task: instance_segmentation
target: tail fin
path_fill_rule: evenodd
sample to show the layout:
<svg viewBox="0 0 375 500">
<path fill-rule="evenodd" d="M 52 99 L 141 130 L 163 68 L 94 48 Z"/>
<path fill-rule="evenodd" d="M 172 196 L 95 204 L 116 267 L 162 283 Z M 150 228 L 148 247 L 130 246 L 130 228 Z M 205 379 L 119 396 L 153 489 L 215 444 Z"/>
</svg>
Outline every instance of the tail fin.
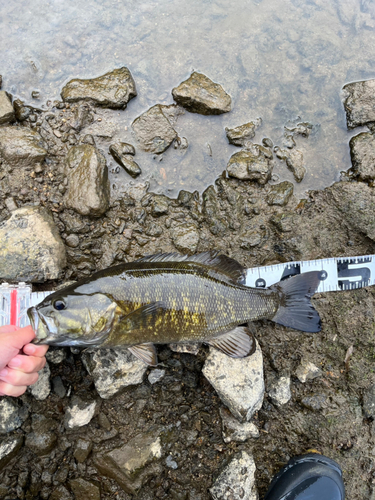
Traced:
<svg viewBox="0 0 375 500">
<path fill-rule="evenodd" d="M 281 297 L 279 309 L 272 320 L 277 323 L 295 329 L 313 333 L 321 330 L 321 320 L 319 315 L 311 303 L 310 299 L 317 289 L 320 282 L 320 271 L 312 271 L 314 272 L 303 273 L 287 279 L 272 286 L 269 288 L 276 290 L 280 293 Z"/>
</svg>

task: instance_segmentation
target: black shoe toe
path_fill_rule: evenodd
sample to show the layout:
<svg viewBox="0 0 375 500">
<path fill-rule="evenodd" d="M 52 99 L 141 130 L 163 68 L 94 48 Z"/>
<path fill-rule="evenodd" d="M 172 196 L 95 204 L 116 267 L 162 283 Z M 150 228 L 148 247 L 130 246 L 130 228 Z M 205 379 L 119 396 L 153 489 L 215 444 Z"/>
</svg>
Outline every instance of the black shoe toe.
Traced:
<svg viewBox="0 0 375 500">
<path fill-rule="evenodd" d="M 274 478 L 266 495 L 264 500 L 344 500 L 345 496 L 345 491 L 340 466 L 334 461 L 325 456 L 314 453 L 311 453 L 291 459 L 289 462 Z"/>
</svg>

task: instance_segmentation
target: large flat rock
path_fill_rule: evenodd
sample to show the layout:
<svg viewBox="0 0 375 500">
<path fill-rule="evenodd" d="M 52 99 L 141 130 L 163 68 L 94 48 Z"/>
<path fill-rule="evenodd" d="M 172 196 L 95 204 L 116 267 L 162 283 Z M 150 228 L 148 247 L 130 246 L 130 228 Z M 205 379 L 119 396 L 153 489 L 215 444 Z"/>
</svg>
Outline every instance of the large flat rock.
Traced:
<svg viewBox="0 0 375 500">
<path fill-rule="evenodd" d="M 261 350 L 257 342 L 256 351 L 250 356 L 243 358 L 234 359 L 227 356 L 214 348 L 210 347 L 210 351 L 202 371 L 204 375 L 217 392 L 221 400 L 229 409 L 233 415 L 241 421 L 249 421 L 254 413 L 261 408 L 264 394 L 265 387 L 263 375 L 263 358 Z"/>
<path fill-rule="evenodd" d="M 172 90 L 173 97 L 176 102 L 191 112 L 206 115 L 217 115 L 231 111 L 231 99 L 230 95 L 226 93 L 221 85 L 213 82 L 212 80 L 203 74 L 193 72 L 189 78 L 183 82 L 177 87 Z"/>
<path fill-rule="evenodd" d="M 357 175 L 360 180 L 369 182 L 375 180 L 375 138 L 373 134 L 369 133 L 361 133 L 351 138 L 350 143 L 350 149 L 353 172 Z"/>
<path fill-rule="evenodd" d="M 26 206 L 12 212 L 11 217 L 0 225 L 0 278 L 7 280 L 15 280 L 33 282 L 42 282 L 46 280 L 59 279 L 66 264 L 65 247 L 61 239 L 52 217 L 44 207 Z"/>
<path fill-rule="evenodd" d="M 74 79 L 67 83 L 63 88 L 61 94 L 62 99 L 67 102 L 88 101 L 92 102 L 97 105 L 114 109 L 122 109 L 126 108 L 128 102 L 137 95 L 135 83 L 130 72 L 125 66 L 114 70 L 94 79 Z"/>
<path fill-rule="evenodd" d="M 14 121 L 15 121 L 15 112 L 12 104 L 10 99 L 5 91 L 0 91 L 0 124 L 10 123 Z"/>
</svg>

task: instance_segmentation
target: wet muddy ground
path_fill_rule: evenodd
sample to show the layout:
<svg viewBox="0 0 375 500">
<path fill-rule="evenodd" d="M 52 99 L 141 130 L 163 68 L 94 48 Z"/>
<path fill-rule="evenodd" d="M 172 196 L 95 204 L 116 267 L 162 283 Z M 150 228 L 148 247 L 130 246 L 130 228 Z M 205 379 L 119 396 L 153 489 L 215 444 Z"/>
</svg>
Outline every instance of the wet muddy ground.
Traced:
<svg viewBox="0 0 375 500">
<path fill-rule="evenodd" d="M 224 442 L 222 432 L 222 402 L 201 371 L 209 350 L 203 345 L 197 355 L 174 352 L 167 346 L 157 347 L 164 377 L 154 384 L 147 377 L 154 369 L 148 369 L 142 383 L 128 387 L 108 399 L 100 398 L 77 350 L 65 348 L 62 357 L 49 362 L 52 392 L 39 402 L 30 392 L 15 401 L 13 416 L 20 424 L 3 429 L 1 441 L 15 436 L 19 445 L 9 463 L 0 462 L 0 498 L 56 499 L 81 498 L 126 499 L 167 499 L 206 500 L 211 498 L 208 490 L 227 463 L 242 450 L 254 456 L 256 468 L 256 485 L 261 499 L 274 473 L 293 456 L 313 448 L 338 461 L 343 469 L 348 498 L 355 500 L 370 499 L 375 481 L 375 414 L 374 331 L 375 293 L 371 287 L 359 290 L 316 295 L 313 301 L 322 318 L 322 331 L 317 334 L 306 334 L 266 322 L 257 322 L 257 338 L 263 353 L 266 390 L 262 407 L 252 419 L 259 431 L 259 438 L 251 437 L 244 442 Z M 80 105 L 51 100 L 48 110 L 31 110 L 27 118 L 9 127 L 35 130 L 42 137 L 38 146 L 46 149 L 45 161 L 30 160 L 30 155 L 19 164 L 13 162 L 20 153 L 2 153 L 0 189 L 0 218 L 4 226 L 15 211 L 25 206 L 34 205 L 48 210 L 63 242 L 68 264 L 52 279 L 36 278 L 35 289 L 47 289 L 65 281 L 82 278 L 97 270 L 148 254 L 175 251 L 194 253 L 213 249 L 222 251 L 248 267 L 291 261 L 374 253 L 375 229 L 373 216 L 375 208 L 374 171 L 362 181 L 356 172 L 323 191 L 310 191 L 305 199 L 294 198 L 288 186 L 276 189 L 274 184 L 227 177 L 225 173 L 202 193 L 182 191 L 175 199 L 149 192 L 144 183 L 130 178 L 121 190 L 116 184 L 116 170 L 110 173 L 110 195 L 107 208 L 98 216 L 82 215 L 66 203 L 72 184 L 68 182 L 67 156 L 71 148 L 95 144 L 106 159 L 110 140 L 103 139 L 107 125 L 103 112 L 89 104 L 97 131 L 83 121 Z M 124 485 L 111 467 L 100 462 L 103 454 L 149 434 L 156 435 L 162 444 L 160 454 L 149 461 Z M 69 428 L 66 418 L 74 397 L 94 405 L 95 411 L 90 422 L 82 427 Z M 291 400 L 278 406 L 269 395 L 272 385 L 281 377 L 290 377 Z M 320 370 L 316 378 L 302 382 L 297 376 L 299 366 L 305 362 L 313 363 Z M 83 189 L 77 198 L 86 198 Z M 80 126 L 75 125 L 78 116 L 82 122 Z"/>
</svg>

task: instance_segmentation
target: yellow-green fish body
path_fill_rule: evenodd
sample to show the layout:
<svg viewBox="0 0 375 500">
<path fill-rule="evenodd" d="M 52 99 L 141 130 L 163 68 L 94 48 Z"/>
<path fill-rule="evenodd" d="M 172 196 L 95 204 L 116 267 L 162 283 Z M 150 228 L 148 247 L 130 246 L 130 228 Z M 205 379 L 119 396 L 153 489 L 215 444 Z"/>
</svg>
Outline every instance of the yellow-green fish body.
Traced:
<svg viewBox="0 0 375 500">
<path fill-rule="evenodd" d="M 156 364 L 156 352 L 153 345 L 163 343 L 206 342 L 235 357 L 241 357 L 253 352 L 255 345 L 254 340 L 247 327 L 237 326 L 259 319 L 271 319 L 284 325 L 282 311 L 287 308 L 288 294 L 284 293 L 282 283 L 267 289 L 256 289 L 244 286 L 244 269 L 235 261 L 224 255 L 208 252 L 191 257 L 174 254 L 159 254 L 97 272 L 92 276 L 52 294 L 36 307 L 28 311 L 39 342 L 55 345 L 73 345 L 109 347 L 127 346 L 136 355 L 150 364 Z M 318 273 L 306 273 L 311 276 L 307 280 L 299 275 L 303 306 L 311 319 L 305 318 L 306 328 L 320 329 L 319 317 L 308 299 L 316 289 L 319 283 Z"/>
</svg>

